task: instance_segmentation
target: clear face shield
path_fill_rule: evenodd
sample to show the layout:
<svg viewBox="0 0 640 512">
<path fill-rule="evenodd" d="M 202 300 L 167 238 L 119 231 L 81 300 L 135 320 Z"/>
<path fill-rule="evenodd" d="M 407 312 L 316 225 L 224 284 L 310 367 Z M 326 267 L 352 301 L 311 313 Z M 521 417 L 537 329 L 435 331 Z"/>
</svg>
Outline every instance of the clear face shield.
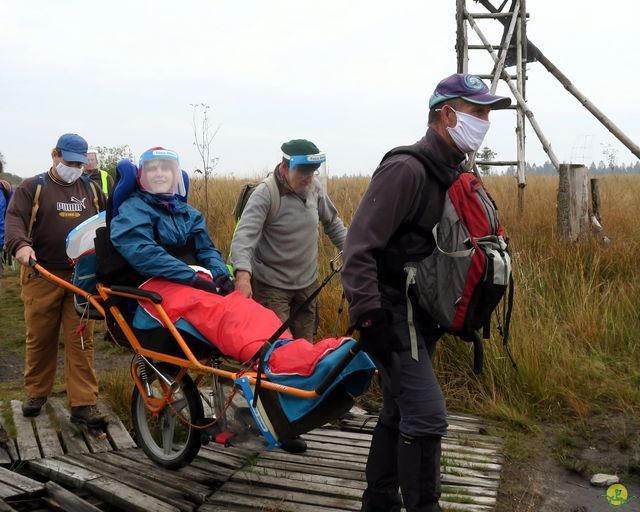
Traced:
<svg viewBox="0 0 640 512">
<path fill-rule="evenodd" d="M 177 155 L 174 151 L 162 149 L 158 149 L 151 152 L 141 164 L 140 172 L 140 187 L 145 191 L 153 194 L 174 195 L 186 196 L 186 190 L 179 162 Z"/>
<path fill-rule="evenodd" d="M 326 154 L 323 152 L 317 154 L 305 155 L 295 155 L 291 156 L 283 154 L 284 158 L 288 161 L 291 185 L 296 192 L 300 192 L 309 187 L 312 182 L 314 177 L 317 177 L 326 188 L 327 173 L 326 162 Z"/>
</svg>

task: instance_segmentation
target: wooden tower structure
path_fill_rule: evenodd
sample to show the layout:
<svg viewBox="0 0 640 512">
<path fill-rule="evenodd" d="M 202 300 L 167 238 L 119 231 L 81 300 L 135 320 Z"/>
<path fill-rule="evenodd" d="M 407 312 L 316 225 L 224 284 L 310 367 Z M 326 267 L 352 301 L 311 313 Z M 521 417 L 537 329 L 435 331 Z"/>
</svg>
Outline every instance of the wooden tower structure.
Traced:
<svg viewBox="0 0 640 512">
<path fill-rule="evenodd" d="M 494 161 L 475 161 L 475 154 L 471 158 L 472 163 L 497 166 L 512 165 L 516 167 L 518 184 L 518 211 L 522 212 L 524 205 L 524 188 L 526 184 L 525 167 L 525 118 L 527 119 L 556 170 L 560 170 L 560 162 L 534 116 L 526 101 L 526 63 L 539 62 L 590 112 L 622 143 L 637 157 L 640 158 L 640 148 L 582 93 L 568 79 L 527 37 L 526 26 L 529 15 L 526 11 L 526 0 L 501 0 L 501 5 L 493 5 L 494 0 L 472 0 L 476 4 L 480 4 L 486 12 L 471 12 L 466 8 L 470 0 L 456 0 L 457 38 L 456 36 L 457 73 L 469 72 L 468 68 L 471 52 L 484 50 L 488 52 L 494 62 L 493 69 L 488 73 L 474 73 L 484 79 L 491 80 L 491 93 L 495 92 L 499 79 L 505 80 L 516 103 L 511 107 L 517 111 L 516 142 L 516 160 Z M 502 37 L 500 43 L 492 44 L 475 21 L 481 19 L 493 19 L 502 25 Z M 478 45 L 469 45 L 467 36 L 470 28 L 483 43 Z M 515 67 L 515 72 L 509 73 L 506 68 Z"/>
</svg>

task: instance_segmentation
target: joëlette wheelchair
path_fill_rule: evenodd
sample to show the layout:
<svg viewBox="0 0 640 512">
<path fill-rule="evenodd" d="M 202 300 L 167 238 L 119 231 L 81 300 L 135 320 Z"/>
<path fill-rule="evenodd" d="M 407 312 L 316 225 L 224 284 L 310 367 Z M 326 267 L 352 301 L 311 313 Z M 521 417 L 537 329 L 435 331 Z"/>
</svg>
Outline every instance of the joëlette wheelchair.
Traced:
<svg viewBox="0 0 640 512">
<path fill-rule="evenodd" d="M 198 453 L 201 445 L 213 441 L 227 445 L 247 437 L 263 436 L 268 448 L 278 447 L 278 439 L 290 439 L 345 414 L 353 404 L 353 396 L 341 386 L 333 384 L 356 355 L 360 347 L 354 340 L 331 365 L 325 375 L 310 390 L 274 382 L 263 372 L 258 360 L 275 339 L 269 339 L 258 355 L 237 370 L 231 369 L 215 345 L 204 341 L 171 321 L 162 306 L 163 298 L 157 293 L 129 285 L 142 283 L 142 279 L 111 245 L 109 235 L 110 220 L 117 212 L 118 205 L 136 188 L 135 166 L 126 160 L 118 163 L 116 184 L 108 202 L 104 225 L 95 231 L 95 256 L 97 263 L 97 277 L 88 286 L 78 286 L 82 281 L 67 282 L 52 274 L 38 264 L 33 266 L 41 276 L 75 293 L 77 311 L 86 318 L 104 319 L 110 336 L 115 343 L 133 350 L 131 373 L 134 383 L 131 399 L 131 413 L 136 442 L 155 463 L 167 469 L 177 469 L 190 463 Z M 132 322 L 132 313 L 138 302 L 150 303 L 165 326 L 154 329 L 136 329 Z M 319 404 L 304 416 L 293 421 L 287 416 L 279 399 L 282 394 L 305 400 L 318 400 Z M 207 378 L 211 378 L 210 392 L 201 392 Z M 205 415 L 204 400 L 209 406 L 210 415 Z"/>
</svg>

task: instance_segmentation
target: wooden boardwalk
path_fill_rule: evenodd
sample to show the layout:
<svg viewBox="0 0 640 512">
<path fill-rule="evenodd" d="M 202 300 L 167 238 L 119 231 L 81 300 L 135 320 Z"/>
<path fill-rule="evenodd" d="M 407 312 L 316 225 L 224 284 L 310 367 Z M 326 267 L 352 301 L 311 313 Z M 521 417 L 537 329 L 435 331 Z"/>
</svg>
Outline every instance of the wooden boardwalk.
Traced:
<svg viewBox="0 0 640 512">
<path fill-rule="evenodd" d="M 352 414 L 341 420 L 340 427 L 319 428 L 303 436 L 309 446 L 305 454 L 290 454 L 281 450 L 261 451 L 211 444 L 203 446 L 195 460 L 187 467 L 177 471 L 164 470 L 153 464 L 136 445 L 118 418 L 112 412 L 106 439 L 99 440 L 76 429 L 68 420 L 69 414 L 61 400 L 53 399 L 47 413 L 33 419 L 22 418 L 19 401 L 13 401 L 10 406 L 17 436 L 0 446 L 0 511 L 33 511 L 66 510 L 70 512 L 120 511 L 133 512 L 246 512 L 250 511 L 281 512 L 331 512 L 360 510 L 360 498 L 365 485 L 364 470 L 375 417 Z M 495 506 L 501 466 L 501 439 L 486 434 L 481 420 L 470 416 L 450 414 L 449 434 L 443 439 L 442 472 L 443 494 L 440 503 L 445 511 L 491 512 Z"/>
</svg>

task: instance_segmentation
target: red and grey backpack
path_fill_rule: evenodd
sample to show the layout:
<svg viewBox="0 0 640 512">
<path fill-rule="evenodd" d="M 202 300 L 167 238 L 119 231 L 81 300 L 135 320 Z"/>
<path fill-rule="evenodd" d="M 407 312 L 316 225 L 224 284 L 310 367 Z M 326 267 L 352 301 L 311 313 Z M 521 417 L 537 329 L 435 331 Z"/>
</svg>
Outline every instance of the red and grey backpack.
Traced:
<svg viewBox="0 0 640 512">
<path fill-rule="evenodd" d="M 442 212 L 432 232 L 436 247 L 432 253 L 420 261 L 404 263 L 407 276 L 407 291 L 412 285 L 420 306 L 447 332 L 474 343 L 475 356 L 474 371 L 480 373 L 482 365 L 482 343 L 476 331 L 483 328 L 483 338 L 488 338 L 491 316 L 504 297 L 506 301 L 500 328 L 504 345 L 508 349 L 507 343 L 513 294 L 513 283 L 511 259 L 495 204 L 478 177 L 469 171 L 459 171 L 453 182 L 445 184 L 446 195 Z M 427 173 L 436 163 L 415 147 L 405 146 L 390 151 L 385 157 L 400 154 L 408 154 L 418 159 L 423 165 Z M 410 327 L 412 323 L 411 301 L 407 300 Z"/>
</svg>

